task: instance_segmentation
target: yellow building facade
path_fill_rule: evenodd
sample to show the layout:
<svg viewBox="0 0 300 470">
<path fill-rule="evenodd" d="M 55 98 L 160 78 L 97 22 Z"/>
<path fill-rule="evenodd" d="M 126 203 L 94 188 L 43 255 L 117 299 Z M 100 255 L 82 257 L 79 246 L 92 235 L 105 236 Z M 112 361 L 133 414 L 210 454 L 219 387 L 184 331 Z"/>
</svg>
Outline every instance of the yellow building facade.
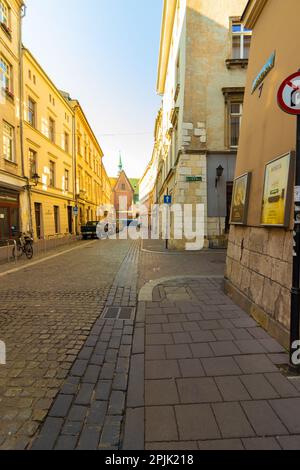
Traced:
<svg viewBox="0 0 300 470">
<path fill-rule="evenodd" d="M 29 51 L 24 48 L 23 53 L 23 78 L 24 82 L 23 97 L 23 140 L 25 173 L 29 180 L 28 192 L 30 200 L 30 210 L 28 216 L 31 223 L 31 228 L 36 239 L 46 239 L 55 236 L 66 236 L 75 232 L 73 209 L 75 205 L 74 198 L 74 157 L 72 133 L 73 119 L 74 114 L 72 109 Z M 38 184 L 34 187 L 34 180 L 35 175 L 39 176 Z"/>
<path fill-rule="evenodd" d="M 79 102 L 68 97 L 69 102 L 74 112 L 74 128 L 75 134 L 74 138 L 75 156 L 76 161 L 75 176 L 76 181 L 75 188 L 75 193 L 76 205 L 79 211 L 78 216 L 77 230 L 80 231 L 80 227 L 90 221 L 96 221 L 100 219 L 100 215 L 98 209 L 102 203 L 103 183 L 103 165 L 102 160 L 103 156 L 103 152 L 95 136 L 89 123 Z"/>
<path fill-rule="evenodd" d="M 18 0 L 0 0 L 0 240 L 4 241 L 13 238 L 19 231 L 28 229 L 28 199 L 23 187 L 27 184 L 25 176 L 21 147 L 20 104 L 21 100 L 20 75 L 21 56 L 20 52 L 21 36 L 21 25 L 23 13 L 23 2 Z"/>
<path fill-rule="evenodd" d="M 108 208 L 111 206 L 112 192 L 112 187 L 111 182 L 109 176 L 108 176 L 105 168 L 103 164 L 102 177 L 102 204 Z"/>
<path fill-rule="evenodd" d="M 58 89 L 28 49 L 22 47 L 22 18 L 24 14 L 24 3 L 19 0 L 0 0 L 0 240 L 5 242 L 16 237 L 20 231 L 31 232 L 36 240 L 68 237 L 80 233 L 80 227 L 88 221 L 99 220 L 101 216 L 100 205 L 110 205 L 112 190 L 110 182 L 102 161 L 103 152 L 79 102 Z"/>
</svg>

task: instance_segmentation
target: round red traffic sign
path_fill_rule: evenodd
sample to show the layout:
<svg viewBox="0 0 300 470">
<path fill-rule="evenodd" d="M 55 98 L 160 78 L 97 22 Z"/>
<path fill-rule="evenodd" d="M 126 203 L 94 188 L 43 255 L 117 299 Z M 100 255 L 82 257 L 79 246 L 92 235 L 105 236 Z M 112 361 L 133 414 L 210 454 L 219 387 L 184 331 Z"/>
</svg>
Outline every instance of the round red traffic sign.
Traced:
<svg viewBox="0 0 300 470">
<path fill-rule="evenodd" d="M 278 102 L 280 107 L 286 112 L 290 114 L 296 115 L 300 114 L 300 72 L 298 72 L 293 74 L 286 78 L 280 87 L 278 93 Z"/>
</svg>

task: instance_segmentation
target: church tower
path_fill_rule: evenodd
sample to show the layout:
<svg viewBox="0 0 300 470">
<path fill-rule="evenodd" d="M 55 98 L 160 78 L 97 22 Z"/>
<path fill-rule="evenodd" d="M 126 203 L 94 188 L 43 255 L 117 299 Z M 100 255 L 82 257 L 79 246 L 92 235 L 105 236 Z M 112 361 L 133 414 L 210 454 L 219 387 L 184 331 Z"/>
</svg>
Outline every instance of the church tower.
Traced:
<svg viewBox="0 0 300 470">
<path fill-rule="evenodd" d="M 120 152 L 119 159 L 119 163 L 118 167 L 119 171 L 118 172 L 118 176 L 120 176 L 121 172 L 122 174 L 123 168 L 123 166 L 121 154 Z"/>
</svg>

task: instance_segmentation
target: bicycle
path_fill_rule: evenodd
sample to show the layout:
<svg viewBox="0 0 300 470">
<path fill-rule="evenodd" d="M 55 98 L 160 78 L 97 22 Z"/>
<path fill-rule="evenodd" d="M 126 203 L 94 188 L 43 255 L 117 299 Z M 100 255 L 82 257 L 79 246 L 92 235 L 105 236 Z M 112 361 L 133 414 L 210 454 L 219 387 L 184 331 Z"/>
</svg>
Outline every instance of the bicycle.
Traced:
<svg viewBox="0 0 300 470">
<path fill-rule="evenodd" d="M 28 260 L 31 260 L 33 257 L 33 239 L 32 237 L 28 235 L 23 233 L 24 234 L 20 234 L 19 238 L 17 239 L 16 244 L 13 249 L 13 253 L 12 254 L 14 259 L 21 257 L 24 253 Z"/>
</svg>

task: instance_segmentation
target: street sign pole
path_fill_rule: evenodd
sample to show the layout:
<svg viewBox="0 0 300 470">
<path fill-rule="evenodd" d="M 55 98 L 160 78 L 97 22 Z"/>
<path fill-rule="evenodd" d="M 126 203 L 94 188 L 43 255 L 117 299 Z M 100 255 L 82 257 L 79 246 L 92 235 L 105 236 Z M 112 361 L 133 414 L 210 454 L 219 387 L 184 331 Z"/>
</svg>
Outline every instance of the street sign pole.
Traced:
<svg viewBox="0 0 300 470">
<path fill-rule="evenodd" d="M 281 85 L 278 92 L 278 103 L 282 110 L 289 114 L 297 116 L 296 160 L 295 163 L 295 177 L 294 200 L 294 220 L 293 243 L 293 269 L 291 297 L 290 332 L 290 370 L 296 373 L 300 372 L 299 356 L 300 338 L 300 70 L 285 79 Z"/>
<path fill-rule="evenodd" d="M 290 365 L 293 370 L 300 371 L 300 365 L 294 363 L 293 355 L 299 350 L 300 330 L 300 196 L 300 121 L 300 115 L 297 115 L 297 136 L 296 153 L 295 186 L 295 202 L 294 225 L 293 270 L 293 283 L 291 293 L 291 315 L 290 338 Z"/>
<path fill-rule="evenodd" d="M 169 246 L 168 242 L 169 228 L 169 206 L 168 206 L 167 210 L 166 223 L 167 224 L 166 231 L 166 250 L 168 250 Z M 167 189 L 167 196 L 169 196 L 169 189 Z"/>
</svg>

